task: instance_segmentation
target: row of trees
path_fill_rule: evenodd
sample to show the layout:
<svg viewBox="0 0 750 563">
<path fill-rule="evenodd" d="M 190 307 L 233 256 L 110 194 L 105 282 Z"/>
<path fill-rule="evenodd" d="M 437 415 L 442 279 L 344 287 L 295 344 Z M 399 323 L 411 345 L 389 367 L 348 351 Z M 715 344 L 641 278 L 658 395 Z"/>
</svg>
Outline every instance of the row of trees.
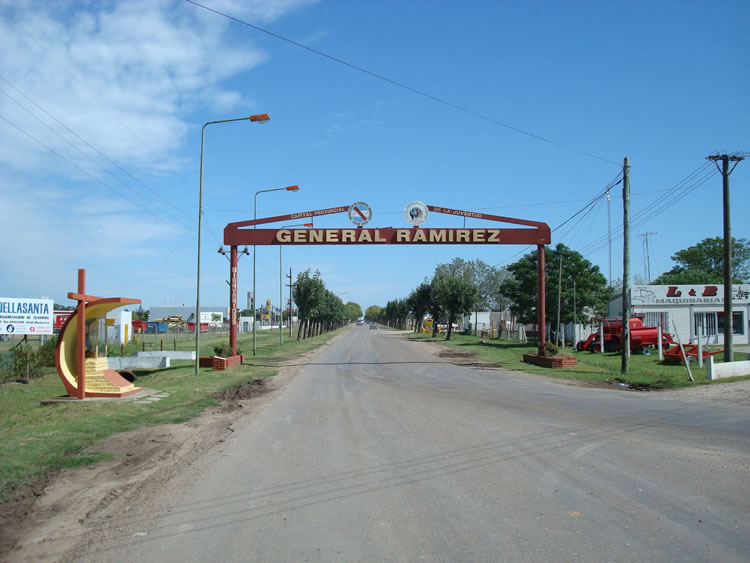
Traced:
<svg viewBox="0 0 750 563">
<path fill-rule="evenodd" d="M 505 306 L 505 302 L 498 290 L 499 285 L 508 275 L 506 271 L 488 265 L 481 260 L 467 261 L 456 257 L 451 263 L 438 265 L 431 279 L 426 279 L 406 297 L 389 301 L 384 308 L 369 307 L 366 312 L 367 319 L 377 320 L 401 329 L 405 328 L 407 316 L 411 313 L 415 319 L 415 331 L 422 329 L 422 321 L 427 313 L 433 318 L 433 335 L 436 334 L 438 322 L 445 319 L 448 328 L 447 339 L 451 337 L 453 324 L 458 316 L 469 312 L 477 307 L 490 308 Z"/>
<path fill-rule="evenodd" d="M 389 301 L 385 308 L 373 306 L 367 309 L 367 318 L 402 328 L 409 313 L 414 314 L 416 330 L 420 330 L 423 317 L 428 314 L 434 319 L 447 320 L 449 331 L 457 315 L 469 313 L 473 310 L 509 310 L 521 324 L 535 324 L 537 320 L 537 251 L 534 250 L 507 267 L 498 268 L 488 265 L 480 260 L 468 261 L 456 257 L 451 263 L 437 265 L 432 279 L 424 281 L 405 298 Z M 559 317 L 560 325 L 571 322 L 587 324 L 593 316 L 606 316 L 609 300 L 621 291 L 616 285 L 610 286 L 598 267 L 564 244 L 559 244 L 554 247 L 545 247 L 545 293 L 547 322 L 554 327 Z M 706 239 L 672 256 L 675 266 L 652 282 L 658 284 L 722 283 L 723 275 L 723 239 L 717 237 Z M 747 239 L 732 239 L 732 274 L 734 283 L 744 283 L 750 279 L 750 246 Z"/>
<path fill-rule="evenodd" d="M 384 308 L 369 307 L 366 313 L 366 317 L 403 329 L 408 315 L 413 314 L 415 321 L 415 331 L 421 330 L 423 318 L 428 314 L 433 320 L 433 335 L 436 334 L 438 322 L 445 321 L 448 327 L 447 340 L 451 337 L 452 327 L 458 316 L 477 310 L 510 310 L 521 324 L 536 324 L 538 283 L 537 272 L 537 254 L 535 250 L 509 266 L 500 268 L 489 265 L 480 260 L 467 261 L 460 258 L 437 266 L 431 279 L 426 279 L 405 298 L 389 301 Z M 614 294 L 599 268 L 563 244 L 558 244 L 555 248 L 545 248 L 545 262 L 547 317 L 549 322 L 559 317 L 561 322 L 588 322 L 592 311 L 600 315 L 605 313 L 608 301 Z"/>
<path fill-rule="evenodd" d="M 354 320 L 362 316 L 361 306 L 353 302 L 344 303 L 337 295 L 327 289 L 318 271 L 312 272 L 309 268 L 303 272 L 299 273 L 293 288 L 293 299 L 297 306 L 299 322 L 297 337 L 298 341 L 307 337 L 324 333 L 338 328 L 350 320 Z"/>
</svg>

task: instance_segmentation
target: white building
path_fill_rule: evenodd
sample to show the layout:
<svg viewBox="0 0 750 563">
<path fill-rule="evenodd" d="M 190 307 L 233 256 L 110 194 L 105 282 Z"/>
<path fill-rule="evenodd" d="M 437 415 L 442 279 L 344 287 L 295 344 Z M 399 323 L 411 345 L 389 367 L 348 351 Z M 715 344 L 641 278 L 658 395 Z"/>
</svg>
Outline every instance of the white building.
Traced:
<svg viewBox="0 0 750 563">
<path fill-rule="evenodd" d="M 724 284 L 696 284 L 692 285 L 636 285 L 632 287 L 631 300 L 631 316 L 643 316 L 645 326 L 657 326 L 661 323 L 665 331 L 674 335 L 675 326 L 680 340 L 684 342 L 696 342 L 699 334 L 707 337 L 708 343 L 722 345 L 724 341 Z M 748 344 L 750 329 L 750 284 L 734 284 L 732 288 L 733 328 L 733 344 Z M 622 297 L 611 300 L 609 307 L 609 316 L 622 316 Z"/>
</svg>

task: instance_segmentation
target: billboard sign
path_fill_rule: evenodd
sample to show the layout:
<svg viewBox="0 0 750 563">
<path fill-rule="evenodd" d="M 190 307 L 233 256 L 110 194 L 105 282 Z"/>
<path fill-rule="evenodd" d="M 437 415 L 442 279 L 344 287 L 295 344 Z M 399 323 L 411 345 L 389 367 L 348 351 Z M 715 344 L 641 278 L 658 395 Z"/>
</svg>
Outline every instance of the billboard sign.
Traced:
<svg viewBox="0 0 750 563">
<path fill-rule="evenodd" d="M 53 310 L 54 304 L 52 299 L 42 299 L 10 298 L 0 297 L 0 334 L 18 334 L 22 335 L 53 334 Z"/>
<path fill-rule="evenodd" d="M 72 311 L 54 311 L 54 315 L 53 330 L 59 331 L 62 327 L 65 322 L 74 312 Z"/>
<path fill-rule="evenodd" d="M 207 323 L 211 326 L 220 326 L 223 324 L 223 320 L 224 316 L 223 312 L 209 312 L 201 311 L 200 316 L 200 322 L 203 326 L 203 324 Z"/>
</svg>

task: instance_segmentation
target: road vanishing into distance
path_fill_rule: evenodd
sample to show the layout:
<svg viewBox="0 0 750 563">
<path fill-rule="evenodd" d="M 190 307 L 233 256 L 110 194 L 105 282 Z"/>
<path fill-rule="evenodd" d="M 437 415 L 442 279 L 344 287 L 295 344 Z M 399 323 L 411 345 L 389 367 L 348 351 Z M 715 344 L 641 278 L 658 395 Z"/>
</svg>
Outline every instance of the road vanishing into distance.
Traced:
<svg viewBox="0 0 750 563">
<path fill-rule="evenodd" d="M 587 388 L 477 365 L 457 365 L 436 355 L 431 344 L 407 341 L 402 333 L 354 326 L 302 368 L 250 423 L 233 433 L 218 454 L 196 464 L 177 486 L 168 487 L 150 503 L 156 508 L 85 559 L 95 561 L 549 561 L 750 561 L 750 408 L 662 394 Z"/>
</svg>

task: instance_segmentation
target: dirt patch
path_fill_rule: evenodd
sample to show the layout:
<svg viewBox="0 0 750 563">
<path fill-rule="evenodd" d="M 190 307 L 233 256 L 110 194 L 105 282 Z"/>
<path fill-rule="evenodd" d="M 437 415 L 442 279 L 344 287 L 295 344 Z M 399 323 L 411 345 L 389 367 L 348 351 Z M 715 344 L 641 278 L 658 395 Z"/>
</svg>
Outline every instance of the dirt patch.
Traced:
<svg viewBox="0 0 750 563">
<path fill-rule="evenodd" d="M 439 351 L 438 356 L 442 358 L 467 358 L 474 357 L 473 353 L 461 350 L 450 348 L 452 349 L 444 349 Z"/>
<path fill-rule="evenodd" d="M 227 408 L 238 408 L 243 406 L 240 401 L 252 399 L 263 395 L 270 391 L 270 387 L 264 379 L 253 379 L 240 386 L 235 386 L 228 388 L 221 392 L 214 394 L 216 398 L 222 401 L 222 409 L 227 411 Z"/>
<path fill-rule="evenodd" d="M 177 475 L 192 465 L 202 456 L 216 454 L 234 431 L 252 423 L 263 408 L 272 403 L 299 370 L 340 337 L 336 337 L 321 347 L 296 358 L 294 364 L 280 367 L 277 375 L 270 379 L 250 380 L 245 384 L 228 389 L 216 396 L 222 404 L 185 423 L 143 428 L 113 436 L 88 448 L 84 453 L 103 452 L 112 455 L 112 460 L 80 468 L 51 472 L 30 483 L 5 491 L 6 500 L 0 503 L 0 561 L 9 562 L 37 560 L 78 561 L 77 552 L 85 553 L 90 542 L 106 533 L 109 524 L 129 512 L 133 506 L 147 505 L 152 497 Z"/>
</svg>

